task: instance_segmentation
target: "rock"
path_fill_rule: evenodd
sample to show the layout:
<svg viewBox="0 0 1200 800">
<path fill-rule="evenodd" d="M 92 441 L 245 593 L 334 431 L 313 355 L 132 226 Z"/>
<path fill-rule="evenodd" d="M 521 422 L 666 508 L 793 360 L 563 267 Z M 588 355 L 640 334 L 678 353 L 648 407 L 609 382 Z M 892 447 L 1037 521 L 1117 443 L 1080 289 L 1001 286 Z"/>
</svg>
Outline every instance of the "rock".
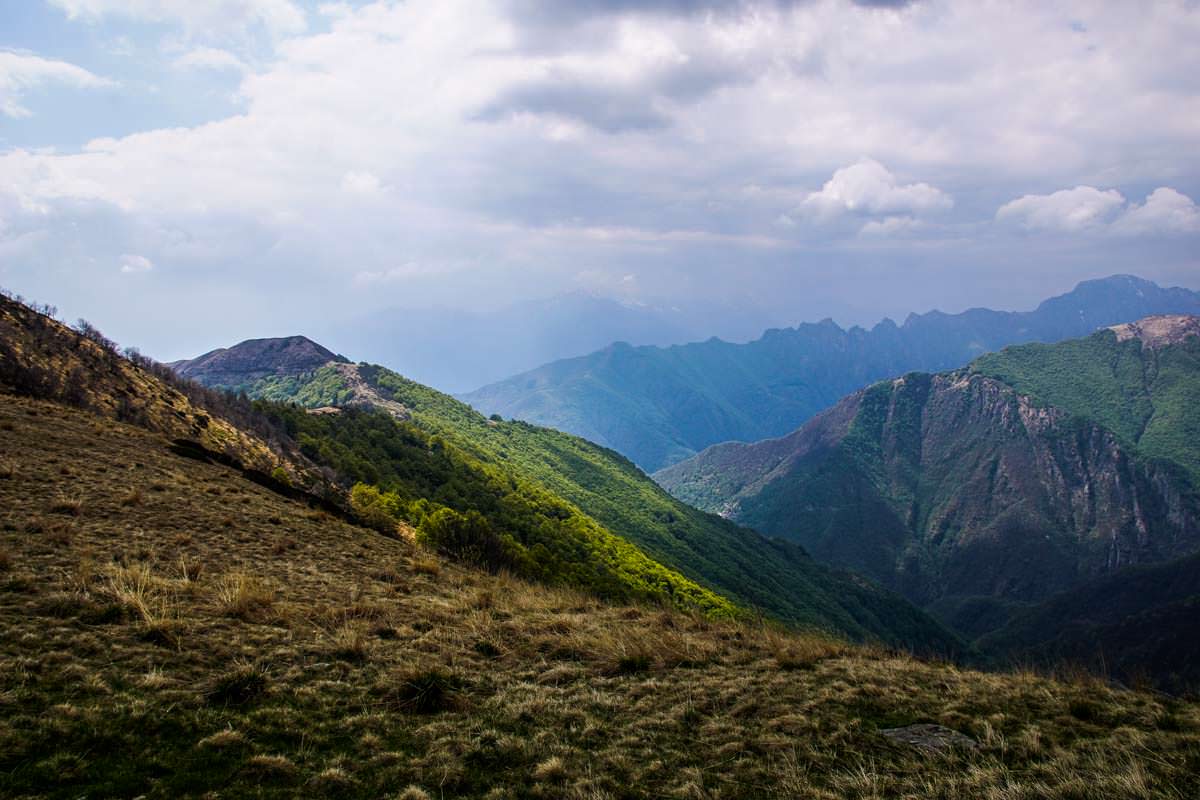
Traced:
<svg viewBox="0 0 1200 800">
<path fill-rule="evenodd" d="M 889 739 L 932 752 L 945 752 L 957 749 L 975 750 L 979 745 L 975 740 L 959 732 L 940 725 L 927 723 L 910 725 L 904 727 L 880 730 L 880 733 Z"/>
</svg>

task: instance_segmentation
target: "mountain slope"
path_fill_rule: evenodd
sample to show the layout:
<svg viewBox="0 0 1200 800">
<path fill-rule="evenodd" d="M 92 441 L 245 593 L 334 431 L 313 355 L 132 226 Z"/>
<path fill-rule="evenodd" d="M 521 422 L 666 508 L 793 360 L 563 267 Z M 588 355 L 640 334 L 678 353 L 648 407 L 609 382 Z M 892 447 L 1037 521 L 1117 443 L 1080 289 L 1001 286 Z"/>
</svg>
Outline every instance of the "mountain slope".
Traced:
<svg viewBox="0 0 1200 800">
<path fill-rule="evenodd" d="M 797 541 L 820 560 L 859 570 L 894 588 L 971 637 L 1003 624 L 1016 609 L 1127 566 L 1165 562 L 1200 550 L 1200 499 L 1188 465 L 1195 454 L 1195 439 L 1179 433 L 1200 405 L 1200 338 L 1183 335 L 1197 324 L 1195 318 L 1176 318 L 1172 325 L 1153 319 L 1138 326 L 1172 330 L 1170 340 L 1143 341 L 1125 326 L 1078 341 L 1012 348 L 956 371 L 935 375 L 915 373 L 859 391 L 787 437 L 751 445 L 723 444 L 655 475 L 676 496 L 764 532 Z M 1032 397 L 995 376 L 1040 391 Z"/>
<path fill-rule="evenodd" d="M 1146 457 L 1172 461 L 1186 468 L 1200 487 L 1200 393 L 1200 318 L 1175 315 L 1150 317 L 1138 322 L 1114 326 L 1112 332 L 1050 346 L 1036 344 L 1012 348 L 982 357 L 970 365 L 973 371 L 997 378 L 1016 389 L 1105 426 Z"/>
<path fill-rule="evenodd" d="M 650 472 L 723 441 L 754 441 L 786 434 L 845 395 L 876 380 L 914 370 L 937 371 L 959 367 L 982 354 L 1014 343 L 1058 340 L 1088 334 L 1101 327 L 1165 313 L 1200 314 L 1200 294 L 1180 288 L 1165 289 L 1129 275 L 1084 282 L 1068 294 L 1045 301 L 1033 312 L 1000 312 L 977 308 L 953 316 L 939 312 L 910 316 L 901 327 L 887 319 L 868 331 L 857 327 L 845 331 L 831 321 L 766 332 L 760 339 L 743 345 L 715 340 L 668 348 L 634 347 L 619 343 L 589 355 L 553 363 L 463 395 L 461 399 L 487 414 L 497 413 L 580 435 L 621 452 Z"/>
<path fill-rule="evenodd" d="M 1040 665 L 1070 663 L 1105 672 L 1128 682 L 1149 679 L 1167 691 L 1182 692 L 1200 687 L 1200 641 L 1194 634 L 1200 607 L 1200 553 L 1163 564 L 1134 567 L 1096 579 L 1055 596 L 1034 607 L 1017 612 L 1005 626 L 980 639 L 980 648 L 1007 662 Z"/>
<path fill-rule="evenodd" d="M 352 384 L 364 397 L 373 392 L 376 405 L 402 409 L 407 424 L 434 449 L 438 440 L 502 481 L 515 481 L 533 493 L 541 492 L 579 514 L 580 524 L 593 525 L 632 544 L 660 564 L 748 608 L 758 608 L 792 623 L 831 628 L 857 639 L 874 638 L 917 649 L 949 652 L 959 647 L 954 637 L 901 599 L 865 581 L 821 567 L 797 546 L 776 542 L 676 501 L 622 456 L 577 437 L 523 423 L 490 420 L 452 398 L 377 366 L 330 363 L 310 373 L 276 376 L 248 384 L 235 376 L 234 381 L 253 396 L 295 400 L 313 408 L 334 405 Z M 363 456 L 367 442 L 384 443 L 396 434 L 373 433 L 338 439 L 339 419 L 353 419 L 343 414 L 294 415 L 286 422 L 304 442 L 305 433 L 337 443 L 339 447 L 305 449 L 311 457 L 342 470 Z M 372 449 L 375 470 L 366 469 L 360 479 L 403 495 L 404 487 L 393 485 L 405 467 L 399 459 L 392 474 L 380 469 L 378 449 Z M 422 509 L 401 496 L 392 505 L 405 520 L 418 524 Z M 488 514 L 487 505 L 470 506 Z M 430 496 L 454 499 L 456 493 Z"/>
<path fill-rule="evenodd" d="M 781 631 L 753 622 L 722 621 L 654 606 L 612 606 L 589 596 L 471 570 L 397 539 L 333 519 L 258 485 L 227 466 L 179 457 L 162 435 L 57 404 L 0 394 L 0 520 L 0 797 L 220 797 L 457 798 L 540 797 L 641 798 L 684 797 L 827 800 L 837 797 L 1152 797 L 1161 786 L 1184 798 L 1200 792 L 1200 705 L 1149 693 L 1119 690 L 1094 681 L 1060 681 L 1029 674 L 987 674 Z M 978 747 L 936 756 L 888 739 L 883 730 L 932 720 L 976 739 Z M 54 511 L 64 495 L 80 501 L 78 516 Z"/>
</svg>

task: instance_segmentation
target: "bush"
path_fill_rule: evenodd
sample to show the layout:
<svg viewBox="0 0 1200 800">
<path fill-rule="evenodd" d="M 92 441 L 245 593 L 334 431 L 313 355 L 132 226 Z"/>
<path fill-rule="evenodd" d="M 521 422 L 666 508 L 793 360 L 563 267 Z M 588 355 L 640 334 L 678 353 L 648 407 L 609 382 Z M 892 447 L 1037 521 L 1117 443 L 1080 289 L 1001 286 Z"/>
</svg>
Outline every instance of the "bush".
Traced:
<svg viewBox="0 0 1200 800">
<path fill-rule="evenodd" d="M 513 566 L 517 560 L 516 552 L 519 545 L 509 537 L 497 534 L 484 516 L 473 510 L 463 515 L 449 508 L 442 508 L 427 516 L 418 527 L 417 537 L 419 542 L 453 558 L 494 571 Z"/>
</svg>

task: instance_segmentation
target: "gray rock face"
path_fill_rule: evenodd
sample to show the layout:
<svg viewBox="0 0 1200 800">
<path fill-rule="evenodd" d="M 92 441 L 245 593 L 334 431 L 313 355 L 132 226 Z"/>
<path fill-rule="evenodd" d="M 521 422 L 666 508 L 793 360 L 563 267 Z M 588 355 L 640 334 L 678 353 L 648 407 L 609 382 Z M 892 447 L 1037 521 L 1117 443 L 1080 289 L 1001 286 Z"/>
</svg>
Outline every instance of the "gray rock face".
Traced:
<svg viewBox="0 0 1200 800">
<path fill-rule="evenodd" d="M 913 724 L 905 727 L 881 730 L 880 733 L 891 740 L 923 750 L 938 753 L 956 750 L 973 750 L 978 748 L 978 743 L 973 739 L 961 733 L 937 724 Z"/>
</svg>

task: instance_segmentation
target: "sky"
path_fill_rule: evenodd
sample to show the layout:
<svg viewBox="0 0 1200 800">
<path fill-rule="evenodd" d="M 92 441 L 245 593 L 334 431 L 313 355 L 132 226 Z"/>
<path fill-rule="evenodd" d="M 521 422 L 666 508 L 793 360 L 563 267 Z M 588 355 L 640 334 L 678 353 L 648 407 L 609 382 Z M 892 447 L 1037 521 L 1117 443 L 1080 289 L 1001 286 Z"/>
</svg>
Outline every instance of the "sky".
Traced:
<svg viewBox="0 0 1200 800">
<path fill-rule="evenodd" d="M 1200 8 L 1197 2 L 826 2 L 671 0 L 313 2 L 274 0 L 0 0 L 0 285 L 93 322 L 113 338 L 167 361 L 254 336 L 285 335 L 395 309 L 485 310 L 568 292 L 588 291 L 630 305 L 708 311 L 718 334 L 724 312 L 761 316 L 764 327 L 830 317 L 847 325 L 939 308 L 952 313 L 973 306 L 1024 309 L 1087 278 L 1129 272 L 1166 284 L 1200 289 Z"/>
</svg>

